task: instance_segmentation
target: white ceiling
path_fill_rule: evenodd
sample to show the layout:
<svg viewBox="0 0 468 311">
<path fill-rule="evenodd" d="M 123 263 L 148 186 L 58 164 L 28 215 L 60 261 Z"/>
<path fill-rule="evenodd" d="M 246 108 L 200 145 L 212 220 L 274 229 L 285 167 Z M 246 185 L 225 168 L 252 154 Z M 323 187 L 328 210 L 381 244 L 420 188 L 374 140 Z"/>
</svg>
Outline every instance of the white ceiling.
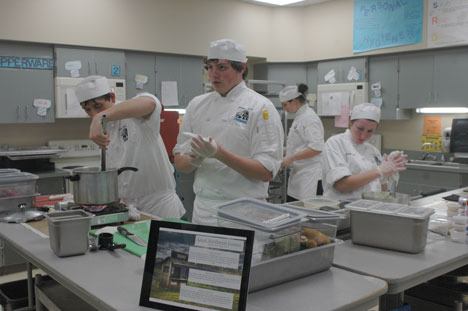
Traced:
<svg viewBox="0 0 468 311">
<path fill-rule="evenodd" d="M 314 4 L 316 4 L 329 1 L 334 1 L 332 0 L 307 0 L 297 3 L 295 3 L 283 6 L 274 5 L 261 2 L 259 2 L 252 0 L 234 0 L 236 1 L 247 2 L 259 5 L 275 7 L 283 7 L 306 6 Z"/>
</svg>

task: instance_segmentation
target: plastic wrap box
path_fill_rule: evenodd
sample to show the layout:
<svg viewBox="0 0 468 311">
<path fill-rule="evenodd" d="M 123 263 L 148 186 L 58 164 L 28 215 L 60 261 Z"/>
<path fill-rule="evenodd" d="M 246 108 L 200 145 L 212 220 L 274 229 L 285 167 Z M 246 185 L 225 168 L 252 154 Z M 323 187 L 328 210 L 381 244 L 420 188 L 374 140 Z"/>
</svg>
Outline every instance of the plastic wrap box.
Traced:
<svg viewBox="0 0 468 311">
<path fill-rule="evenodd" d="M 413 207 L 407 205 L 392 203 L 386 203 L 368 200 L 359 200 L 346 205 L 350 209 L 351 219 L 351 236 L 353 243 L 393 250 L 411 253 L 418 253 L 424 250 L 426 245 L 428 226 L 430 215 L 434 213 L 433 208 Z"/>
<path fill-rule="evenodd" d="M 287 226 L 282 225 L 280 229 L 272 230 L 269 227 L 263 230 L 257 225 L 242 222 L 238 219 L 226 219 L 218 214 L 218 226 L 255 230 L 253 258 L 250 275 L 249 288 L 250 292 L 255 291 L 329 269 L 332 264 L 334 252 L 334 248 L 337 243 L 334 239 L 336 235 L 336 226 L 329 224 L 303 218 L 290 222 Z M 315 229 L 331 237 L 333 242 L 329 244 L 313 248 L 301 250 L 300 242 L 301 228 L 306 227 Z M 225 204 L 234 207 L 240 204 L 245 204 L 252 207 L 252 204 L 260 204 L 256 207 L 272 208 L 275 211 L 284 208 L 288 209 L 288 206 L 275 205 L 271 207 L 272 204 L 245 199 L 241 199 Z M 321 216 L 327 214 L 326 212 L 316 211 Z M 294 210 L 292 212 L 290 216 L 294 216 Z M 275 214 L 271 217 L 277 217 Z M 259 212 L 257 215 L 263 214 Z"/>
<path fill-rule="evenodd" d="M 88 249 L 89 244 L 88 241 L 88 233 L 90 229 L 92 214 L 86 212 L 82 210 L 69 210 L 67 211 L 53 212 L 46 215 L 48 222 L 50 245 L 55 254 L 60 257 L 84 254 Z"/>
</svg>

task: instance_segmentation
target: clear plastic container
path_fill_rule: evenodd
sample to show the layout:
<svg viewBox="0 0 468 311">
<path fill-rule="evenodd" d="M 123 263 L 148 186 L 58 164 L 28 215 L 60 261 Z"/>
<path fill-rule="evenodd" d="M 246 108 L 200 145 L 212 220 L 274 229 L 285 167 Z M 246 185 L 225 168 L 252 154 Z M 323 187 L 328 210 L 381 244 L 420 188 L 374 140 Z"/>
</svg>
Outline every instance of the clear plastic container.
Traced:
<svg viewBox="0 0 468 311">
<path fill-rule="evenodd" d="M 89 213 L 82 210 L 70 210 L 68 211 L 52 212 L 46 215 L 48 222 L 50 245 L 55 254 L 60 257 L 84 254 L 88 248 L 88 233 L 90 229 L 92 214 Z"/>
<path fill-rule="evenodd" d="M 6 172 L 0 174 L 0 198 L 7 198 L 18 197 L 23 196 L 34 195 L 36 191 L 36 183 L 38 176 L 30 173 L 24 172 Z"/>
</svg>

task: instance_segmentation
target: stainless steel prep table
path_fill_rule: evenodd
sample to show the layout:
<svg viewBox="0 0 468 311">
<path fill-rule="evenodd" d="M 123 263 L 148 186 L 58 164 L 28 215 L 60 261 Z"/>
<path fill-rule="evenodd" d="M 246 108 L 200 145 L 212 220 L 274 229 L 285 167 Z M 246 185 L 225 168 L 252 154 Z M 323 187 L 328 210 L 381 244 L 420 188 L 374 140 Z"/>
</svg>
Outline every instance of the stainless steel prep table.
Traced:
<svg viewBox="0 0 468 311">
<path fill-rule="evenodd" d="M 57 258 L 50 248 L 48 239 L 41 237 L 23 225 L 0 223 L 0 235 L 18 251 L 30 263 L 43 270 L 62 285 L 95 307 L 100 310 L 148 310 L 150 309 L 138 306 L 144 262 L 144 260 L 118 249 L 114 252 L 100 251 L 84 255 L 65 258 Z M 361 310 L 365 307 L 377 304 L 379 296 L 386 292 L 387 286 L 385 282 L 377 279 L 363 276 L 339 269 L 333 268 L 327 271 L 251 294 L 248 299 L 248 310 L 274 310 L 283 311 L 293 306 L 293 310 Z"/>
<path fill-rule="evenodd" d="M 353 244 L 351 240 L 336 246 L 333 265 L 337 267 L 361 274 L 376 277 L 386 281 L 388 284 L 388 290 L 387 295 L 400 295 L 405 290 L 468 264 L 468 245 L 453 242 L 447 239 L 434 234 L 428 234 L 428 242 L 424 251 L 418 254 L 412 254 L 364 246 Z M 450 194 L 458 194 L 463 193 L 461 189 L 450 191 L 415 201 L 411 205 L 420 206 L 425 204 L 433 203 L 441 198 Z M 381 299 L 381 310 L 386 310 L 386 304 L 389 309 L 397 306 L 391 300 L 385 301 L 385 296 L 383 302 Z"/>
</svg>

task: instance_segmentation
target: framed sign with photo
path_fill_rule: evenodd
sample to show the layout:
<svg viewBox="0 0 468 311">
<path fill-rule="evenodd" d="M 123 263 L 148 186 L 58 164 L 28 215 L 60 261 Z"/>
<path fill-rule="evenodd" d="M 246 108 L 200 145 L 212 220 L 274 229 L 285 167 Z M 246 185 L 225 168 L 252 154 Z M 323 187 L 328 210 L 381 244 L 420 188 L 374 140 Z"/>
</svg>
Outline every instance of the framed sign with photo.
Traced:
<svg viewBox="0 0 468 311">
<path fill-rule="evenodd" d="M 164 310 L 225 310 L 240 311 L 245 310 L 248 290 L 248 285 L 253 245 L 254 231 L 245 230 L 152 220 L 150 231 L 140 298 L 140 305 Z"/>
</svg>

